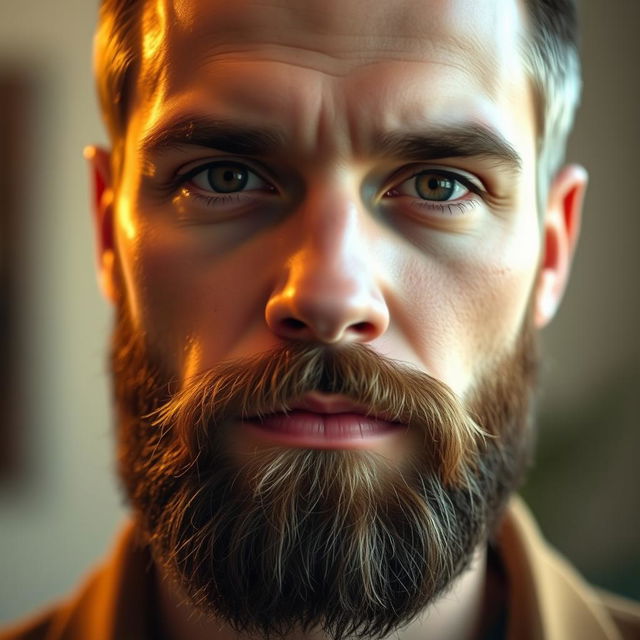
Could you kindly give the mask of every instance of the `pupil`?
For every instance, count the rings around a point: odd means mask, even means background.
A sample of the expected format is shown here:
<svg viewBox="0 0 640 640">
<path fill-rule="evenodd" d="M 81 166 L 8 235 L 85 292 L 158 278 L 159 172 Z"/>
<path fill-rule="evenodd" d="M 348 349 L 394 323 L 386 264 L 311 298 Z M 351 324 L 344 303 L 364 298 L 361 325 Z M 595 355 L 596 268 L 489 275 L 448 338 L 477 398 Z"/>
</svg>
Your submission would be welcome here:
<svg viewBox="0 0 640 640">
<path fill-rule="evenodd" d="M 231 167 L 227 166 L 215 166 L 210 168 L 209 173 L 209 181 L 212 188 L 219 193 L 230 193 L 239 191 L 243 189 L 247 183 L 248 179 L 248 172 L 242 168 L 236 167 Z"/>
</svg>

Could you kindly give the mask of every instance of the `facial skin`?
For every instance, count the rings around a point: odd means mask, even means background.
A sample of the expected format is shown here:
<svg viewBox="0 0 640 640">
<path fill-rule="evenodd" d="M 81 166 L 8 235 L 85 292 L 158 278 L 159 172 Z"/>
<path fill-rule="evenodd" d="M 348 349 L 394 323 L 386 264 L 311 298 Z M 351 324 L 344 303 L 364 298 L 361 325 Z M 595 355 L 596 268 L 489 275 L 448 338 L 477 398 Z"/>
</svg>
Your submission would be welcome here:
<svg viewBox="0 0 640 640">
<path fill-rule="evenodd" d="M 132 95 L 120 171 L 112 175 L 106 153 L 95 153 L 98 242 L 101 278 L 105 293 L 127 310 L 132 332 L 179 390 L 217 365 L 300 343 L 337 348 L 357 344 L 441 381 L 469 406 L 472 392 L 516 349 L 524 326 L 541 327 L 551 318 L 563 292 L 579 226 L 580 203 L 586 179 L 580 168 L 566 168 L 551 186 L 547 211 L 537 211 L 536 136 L 533 96 L 518 53 L 525 30 L 522 7 L 510 0 L 432 2 L 401 0 L 393 3 L 317 2 L 218 3 L 205 0 L 147 2 L 142 66 Z M 402 465 L 417 444 L 407 429 L 345 445 Z M 258 438 L 239 420 L 229 444 L 236 456 L 250 455 L 263 447 L 290 448 L 264 432 Z M 344 397 L 318 392 L 313 397 L 330 413 Z M 207 172 L 219 188 L 246 183 L 241 192 L 213 193 Z"/>
<path fill-rule="evenodd" d="M 517 6 L 508 2 L 442 2 L 428 10 L 405 2 L 378 16 L 360 3 L 304 4 L 304 11 L 241 2 L 222 11 L 210 2 L 149 3 L 148 57 L 132 100 L 113 223 L 114 241 L 101 248 L 104 286 L 113 296 L 112 252 L 116 250 L 123 264 L 126 297 L 135 322 L 182 380 L 220 361 L 261 352 L 293 338 L 331 343 L 361 341 L 387 355 L 434 374 L 462 396 L 487 359 L 513 343 L 535 280 L 544 236 L 536 210 L 535 138 L 532 95 L 516 52 L 522 28 Z M 375 141 L 382 136 L 426 135 L 469 124 L 487 127 L 510 144 L 522 160 L 519 171 L 493 157 L 437 158 L 375 153 Z M 141 154 L 141 145 L 172 122 L 196 117 L 283 133 L 283 148 L 261 156 L 227 153 L 189 144 Z M 189 184 L 175 187 L 176 176 L 221 158 L 246 164 L 257 176 L 237 201 L 207 204 L 208 191 Z M 462 195 L 444 211 L 411 195 L 411 175 L 434 166 L 460 173 L 483 193 Z M 538 310 L 538 325 L 551 313 Z M 406 194 L 385 195 L 401 185 Z"/>
</svg>

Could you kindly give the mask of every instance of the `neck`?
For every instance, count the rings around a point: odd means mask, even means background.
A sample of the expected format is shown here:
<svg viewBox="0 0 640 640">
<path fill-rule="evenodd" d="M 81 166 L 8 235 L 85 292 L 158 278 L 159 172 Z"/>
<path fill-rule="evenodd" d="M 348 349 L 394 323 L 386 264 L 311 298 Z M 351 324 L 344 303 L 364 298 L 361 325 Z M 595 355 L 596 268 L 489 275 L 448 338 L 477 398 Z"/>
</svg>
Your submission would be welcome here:
<svg viewBox="0 0 640 640">
<path fill-rule="evenodd" d="M 431 637 L 440 640 L 480 640 L 493 625 L 503 603 L 503 587 L 500 572 L 488 567 L 486 548 L 484 547 L 476 552 L 470 566 L 453 584 L 449 590 L 408 625 L 393 634 L 394 640 L 424 640 Z M 177 587 L 159 574 L 158 581 L 158 626 L 162 628 L 163 640 L 256 640 L 255 637 L 245 636 L 233 630 L 221 620 L 200 615 L 189 605 Z M 320 629 L 305 633 L 293 633 L 285 640 L 330 640 Z"/>
</svg>

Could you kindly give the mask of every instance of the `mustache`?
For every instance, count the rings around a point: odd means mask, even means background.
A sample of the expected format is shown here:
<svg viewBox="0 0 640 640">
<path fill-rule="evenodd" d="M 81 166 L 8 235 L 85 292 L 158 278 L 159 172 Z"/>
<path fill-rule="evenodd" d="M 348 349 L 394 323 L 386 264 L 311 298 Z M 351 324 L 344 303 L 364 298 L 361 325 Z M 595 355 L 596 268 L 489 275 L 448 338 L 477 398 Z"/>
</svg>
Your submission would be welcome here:
<svg viewBox="0 0 640 640">
<path fill-rule="evenodd" d="M 423 440 L 418 439 L 417 448 L 426 451 L 440 480 L 447 486 L 465 486 L 477 463 L 479 451 L 489 434 L 479 426 L 453 391 L 445 384 L 428 374 L 410 366 L 388 359 L 362 344 L 343 345 L 338 348 L 302 343 L 285 345 L 251 357 L 219 363 L 211 369 L 191 377 L 163 404 L 148 416 L 154 427 L 173 435 L 186 459 L 197 460 L 210 441 L 224 428 L 233 428 L 233 422 L 291 410 L 291 405 L 302 396 L 313 391 L 344 395 L 357 404 L 366 406 L 369 414 L 404 424 Z"/>
</svg>

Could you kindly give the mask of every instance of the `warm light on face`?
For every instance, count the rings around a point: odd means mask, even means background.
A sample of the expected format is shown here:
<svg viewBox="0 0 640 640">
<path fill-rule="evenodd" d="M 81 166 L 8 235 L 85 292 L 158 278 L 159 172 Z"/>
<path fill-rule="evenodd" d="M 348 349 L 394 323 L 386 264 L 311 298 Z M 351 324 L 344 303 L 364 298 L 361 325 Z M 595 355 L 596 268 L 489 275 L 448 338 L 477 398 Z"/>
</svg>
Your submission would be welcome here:
<svg viewBox="0 0 640 640">
<path fill-rule="evenodd" d="M 126 190 L 121 190 L 118 196 L 118 206 L 119 222 L 123 232 L 128 242 L 133 242 L 136 236 L 136 226 L 134 220 L 135 216 L 130 198 Z"/>
<path fill-rule="evenodd" d="M 157 0 L 154 2 L 147 2 L 143 14 L 142 45 L 142 57 L 145 62 L 153 61 L 160 53 L 166 37 L 167 19 L 166 8 L 164 4 L 164 0 Z"/>
</svg>

